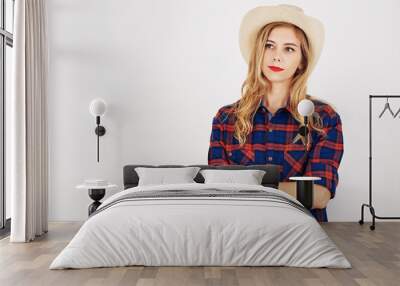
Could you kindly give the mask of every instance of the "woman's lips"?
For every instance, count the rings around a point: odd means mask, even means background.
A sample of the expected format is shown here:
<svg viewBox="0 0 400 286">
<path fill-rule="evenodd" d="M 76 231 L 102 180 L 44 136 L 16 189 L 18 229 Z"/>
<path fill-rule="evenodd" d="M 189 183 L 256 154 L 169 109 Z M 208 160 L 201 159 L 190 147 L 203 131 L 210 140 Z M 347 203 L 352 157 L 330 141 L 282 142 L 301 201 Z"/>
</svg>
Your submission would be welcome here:
<svg viewBox="0 0 400 286">
<path fill-rule="evenodd" d="M 268 66 L 272 71 L 277 72 L 283 71 L 284 69 L 274 66 Z"/>
</svg>

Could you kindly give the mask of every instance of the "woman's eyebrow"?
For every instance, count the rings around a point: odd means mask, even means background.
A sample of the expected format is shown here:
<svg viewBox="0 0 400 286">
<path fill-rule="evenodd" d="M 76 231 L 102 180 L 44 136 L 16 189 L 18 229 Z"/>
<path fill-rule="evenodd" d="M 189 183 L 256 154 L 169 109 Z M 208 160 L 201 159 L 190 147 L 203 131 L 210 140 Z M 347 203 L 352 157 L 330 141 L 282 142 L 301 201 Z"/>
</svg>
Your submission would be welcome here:
<svg viewBox="0 0 400 286">
<path fill-rule="evenodd" d="M 292 43 L 286 43 L 283 45 L 288 45 L 298 47 L 296 44 Z M 271 42 L 275 44 L 275 42 L 271 40 L 267 40 L 267 42 Z"/>
</svg>

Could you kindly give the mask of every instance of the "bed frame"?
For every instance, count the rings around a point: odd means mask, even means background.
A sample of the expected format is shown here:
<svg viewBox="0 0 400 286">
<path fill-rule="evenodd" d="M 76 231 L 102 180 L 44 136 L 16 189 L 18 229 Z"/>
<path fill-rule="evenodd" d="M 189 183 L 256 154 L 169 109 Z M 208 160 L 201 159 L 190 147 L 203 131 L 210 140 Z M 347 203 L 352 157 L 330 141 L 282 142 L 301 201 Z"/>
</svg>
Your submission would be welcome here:
<svg viewBox="0 0 400 286">
<path fill-rule="evenodd" d="M 225 165 L 221 166 L 201 165 L 137 165 L 128 165 L 124 166 L 123 171 L 123 177 L 124 189 L 135 187 L 138 185 L 139 179 L 138 175 L 134 169 L 137 167 L 145 167 L 154 168 L 161 167 L 165 168 L 188 167 L 192 167 L 194 166 L 199 167 L 202 169 L 214 169 L 233 170 L 254 169 L 267 171 L 262 180 L 262 185 L 268 187 L 272 187 L 278 189 L 280 176 L 280 165 L 267 164 L 265 165 L 250 165 L 246 166 L 240 165 Z M 199 172 L 194 179 L 198 183 L 204 183 L 204 178 Z"/>
</svg>

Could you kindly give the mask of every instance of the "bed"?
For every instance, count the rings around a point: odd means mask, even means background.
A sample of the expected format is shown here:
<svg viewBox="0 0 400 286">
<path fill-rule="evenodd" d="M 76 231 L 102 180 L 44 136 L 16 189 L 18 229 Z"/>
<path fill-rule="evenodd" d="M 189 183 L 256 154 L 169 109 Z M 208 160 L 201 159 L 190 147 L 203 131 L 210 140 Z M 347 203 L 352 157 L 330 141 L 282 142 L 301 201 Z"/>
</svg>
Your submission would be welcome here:
<svg viewBox="0 0 400 286">
<path fill-rule="evenodd" d="M 184 165 L 126 165 L 123 170 L 124 190 L 109 197 L 102 204 L 88 219 L 69 243 L 53 261 L 49 268 L 57 269 L 128 266 L 133 265 L 156 266 L 270 266 L 351 268 L 351 264 L 328 236 L 311 214 L 302 204 L 288 194 L 277 189 L 279 182 L 279 167 L 274 165 L 226 166 L 191 165 L 203 170 L 212 169 L 234 170 L 253 169 L 265 171 L 260 185 L 229 183 L 205 183 L 200 171 L 191 183 L 148 185 L 138 185 L 139 177 L 134 168 L 140 167 L 151 168 L 180 168 Z"/>
</svg>

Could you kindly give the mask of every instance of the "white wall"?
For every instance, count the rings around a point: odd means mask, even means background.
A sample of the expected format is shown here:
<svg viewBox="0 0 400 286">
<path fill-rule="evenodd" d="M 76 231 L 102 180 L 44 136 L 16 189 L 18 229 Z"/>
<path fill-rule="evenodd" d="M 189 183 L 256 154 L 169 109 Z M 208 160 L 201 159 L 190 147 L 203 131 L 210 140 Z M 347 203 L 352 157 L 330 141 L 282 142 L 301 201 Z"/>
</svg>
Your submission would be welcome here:
<svg viewBox="0 0 400 286">
<path fill-rule="evenodd" d="M 126 164 L 206 164 L 212 118 L 220 107 L 238 99 L 247 68 L 241 56 L 238 45 L 238 30 L 241 19 L 245 12 L 256 6 L 281 1 L 183 1 L 162 1 L 48 0 L 50 59 L 49 98 L 50 183 L 49 220 L 84 220 L 87 216 L 87 206 L 90 202 L 86 191 L 78 191 L 74 187 L 86 178 L 106 178 L 122 187 L 122 167 Z M 399 74 L 400 58 L 399 19 L 400 2 L 396 1 L 288 1 L 284 2 L 301 6 L 305 12 L 322 20 L 326 30 L 326 43 L 319 62 L 309 82 L 309 93 L 331 102 L 342 117 L 345 152 L 339 171 L 340 179 L 335 199 L 328 206 L 329 221 L 354 221 L 359 219 L 361 203 L 368 201 L 368 94 L 376 92 L 400 93 Z M 396 147 L 399 137 L 399 119 L 376 119 L 384 104 L 383 100 L 375 102 L 374 137 L 374 200 L 378 215 L 399 215 L 400 192 L 397 162 L 400 151 Z M 100 143 L 100 163 L 96 162 L 95 120 L 88 112 L 89 101 L 99 96 L 108 102 L 109 108 L 102 122 L 108 131 Z M 393 101 L 396 111 L 400 106 L 400 101 Z"/>
</svg>

